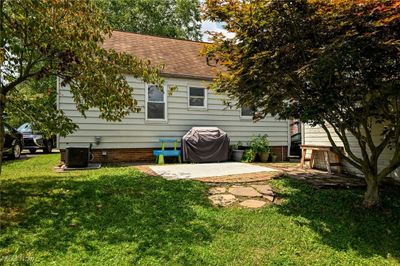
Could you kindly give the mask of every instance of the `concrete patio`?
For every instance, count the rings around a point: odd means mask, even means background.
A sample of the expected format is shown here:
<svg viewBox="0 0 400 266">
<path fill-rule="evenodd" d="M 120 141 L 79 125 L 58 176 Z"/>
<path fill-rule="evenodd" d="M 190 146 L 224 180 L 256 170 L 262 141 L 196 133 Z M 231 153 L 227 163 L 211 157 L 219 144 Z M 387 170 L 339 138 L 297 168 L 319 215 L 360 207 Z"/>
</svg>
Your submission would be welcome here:
<svg viewBox="0 0 400 266">
<path fill-rule="evenodd" d="M 229 176 L 234 175 L 253 174 L 258 173 L 277 172 L 277 170 L 267 167 L 244 163 L 236 162 L 226 162 L 222 163 L 214 163 L 192 164 L 184 164 L 162 165 L 153 165 L 148 167 L 158 175 L 162 176 L 167 179 L 194 179 L 210 177 Z"/>
</svg>

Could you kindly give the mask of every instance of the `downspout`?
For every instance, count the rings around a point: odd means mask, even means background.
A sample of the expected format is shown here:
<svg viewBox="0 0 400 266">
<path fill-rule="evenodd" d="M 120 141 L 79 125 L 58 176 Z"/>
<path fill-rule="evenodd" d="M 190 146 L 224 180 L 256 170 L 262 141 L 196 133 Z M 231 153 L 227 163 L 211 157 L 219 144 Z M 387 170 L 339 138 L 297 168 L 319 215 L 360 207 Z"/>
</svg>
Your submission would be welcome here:
<svg viewBox="0 0 400 266">
<path fill-rule="evenodd" d="M 57 77 L 56 82 L 56 92 L 57 90 L 56 104 L 57 110 L 60 110 L 60 98 L 59 100 L 60 96 L 60 79 L 61 78 Z M 56 142 L 57 149 L 60 149 L 60 135 L 58 134 L 57 133 Z"/>
</svg>

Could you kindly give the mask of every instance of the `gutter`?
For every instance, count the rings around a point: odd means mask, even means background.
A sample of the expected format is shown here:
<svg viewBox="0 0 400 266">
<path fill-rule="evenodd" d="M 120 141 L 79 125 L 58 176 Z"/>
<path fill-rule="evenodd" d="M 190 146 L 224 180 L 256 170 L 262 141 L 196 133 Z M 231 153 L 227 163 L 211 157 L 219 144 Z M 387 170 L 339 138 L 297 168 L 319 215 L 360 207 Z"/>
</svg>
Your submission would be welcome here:
<svg viewBox="0 0 400 266">
<path fill-rule="evenodd" d="M 178 78 L 182 78 L 193 79 L 209 81 L 213 81 L 216 77 L 204 76 L 199 76 L 187 74 L 183 74 L 169 73 L 165 73 L 161 72 L 160 75 L 165 77 Z"/>
</svg>

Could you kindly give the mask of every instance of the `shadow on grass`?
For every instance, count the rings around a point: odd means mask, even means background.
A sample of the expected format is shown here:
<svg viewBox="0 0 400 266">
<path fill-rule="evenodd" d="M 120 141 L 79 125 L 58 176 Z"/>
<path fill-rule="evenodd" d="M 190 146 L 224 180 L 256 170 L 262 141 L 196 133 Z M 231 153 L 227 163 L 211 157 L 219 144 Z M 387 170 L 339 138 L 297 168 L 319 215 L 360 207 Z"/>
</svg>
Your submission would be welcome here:
<svg viewBox="0 0 400 266">
<path fill-rule="evenodd" d="M 25 155 L 21 155 L 21 157 L 17 159 L 13 159 L 6 156 L 3 157 L 3 161 L 2 162 L 3 166 L 8 165 L 16 165 L 20 163 L 21 161 L 25 161 L 33 158 L 33 156 L 28 156 L 24 154 Z"/>
<path fill-rule="evenodd" d="M 399 187 L 384 187 L 381 192 L 383 208 L 378 210 L 372 210 L 364 209 L 361 205 L 364 193 L 364 189 L 318 189 L 298 181 L 287 178 L 283 178 L 277 181 L 281 188 L 279 194 L 284 200 L 283 205 L 276 207 L 280 213 L 294 218 L 295 222 L 302 226 L 307 227 L 319 234 L 319 241 L 339 251 L 348 251 L 353 250 L 363 257 L 368 258 L 377 255 L 387 258 L 391 257 L 400 260 L 400 191 Z"/>
<path fill-rule="evenodd" d="M 104 175 L 92 180 L 67 179 L 44 176 L 39 182 L 4 182 L 1 187 L 3 208 L 21 206 L 24 218 L 17 224 L 8 223 L 4 225 L 12 230 L 20 230 L 21 234 L 35 234 L 32 242 L 18 240 L 12 232 L 8 237 L 4 237 L 0 246 L 5 247 L 12 245 L 19 245 L 20 250 L 40 250 L 46 252 L 66 253 L 71 247 L 82 249 L 89 253 L 96 252 L 101 243 L 112 244 L 126 243 L 130 254 L 123 254 L 132 258 L 132 263 L 151 257 L 168 261 L 172 259 L 185 264 L 190 263 L 190 244 L 201 244 L 211 241 L 214 227 L 212 220 L 203 218 L 198 215 L 193 207 L 198 206 L 209 207 L 203 185 L 192 182 L 176 182 L 147 176 L 131 170 L 130 174 L 120 174 Z"/>
</svg>

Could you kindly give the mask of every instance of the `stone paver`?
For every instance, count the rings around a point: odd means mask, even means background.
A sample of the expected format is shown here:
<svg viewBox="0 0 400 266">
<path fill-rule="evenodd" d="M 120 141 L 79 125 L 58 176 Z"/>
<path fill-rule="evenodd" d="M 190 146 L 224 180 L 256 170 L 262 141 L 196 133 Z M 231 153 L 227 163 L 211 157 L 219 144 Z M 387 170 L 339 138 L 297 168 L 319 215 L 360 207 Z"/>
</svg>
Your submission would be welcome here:
<svg viewBox="0 0 400 266">
<path fill-rule="evenodd" d="M 263 194 L 273 195 L 273 193 L 272 188 L 268 185 L 251 185 L 251 187 L 255 188 L 257 191 Z"/>
<path fill-rule="evenodd" d="M 209 189 L 209 193 L 212 194 L 221 194 L 226 192 L 226 187 L 213 187 Z"/>
<path fill-rule="evenodd" d="M 209 196 L 209 198 L 212 202 L 214 205 L 224 207 L 232 204 L 238 201 L 238 200 L 234 195 L 228 194 L 217 194 Z"/>
<path fill-rule="evenodd" d="M 251 208 L 259 208 L 263 207 L 266 203 L 266 202 L 258 200 L 246 200 L 244 201 L 239 203 L 239 205 L 244 207 Z"/>
<path fill-rule="evenodd" d="M 262 197 L 268 200 L 268 201 L 273 202 L 274 200 L 274 196 L 269 195 L 265 195 Z"/>
<path fill-rule="evenodd" d="M 250 187 L 240 186 L 232 186 L 232 187 L 228 189 L 228 192 L 236 196 L 251 197 L 261 197 L 262 195 L 261 193 L 257 192 L 254 188 Z"/>
</svg>

